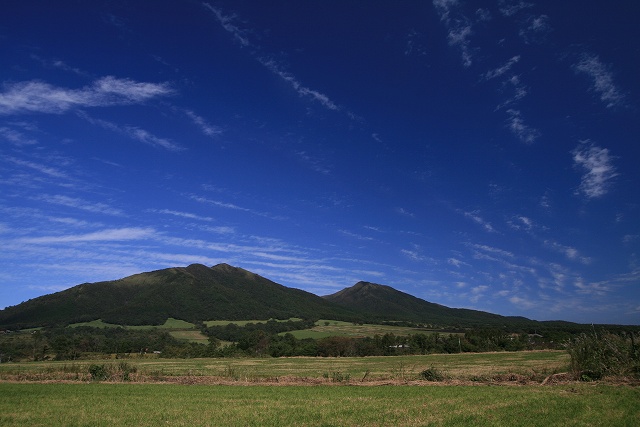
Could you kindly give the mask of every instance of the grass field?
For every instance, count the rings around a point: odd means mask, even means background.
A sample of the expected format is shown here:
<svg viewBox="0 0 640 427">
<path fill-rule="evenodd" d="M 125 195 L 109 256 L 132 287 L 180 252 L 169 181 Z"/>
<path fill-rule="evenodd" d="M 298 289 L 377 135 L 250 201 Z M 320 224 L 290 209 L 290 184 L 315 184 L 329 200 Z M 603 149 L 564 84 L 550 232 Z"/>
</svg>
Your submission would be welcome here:
<svg viewBox="0 0 640 427">
<path fill-rule="evenodd" d="M 581 384 L 550 387 L 528 386 L 516 387 L 462 386 L 427 387 L 395 386 L 378 387 L 250 386 L 242 387 L 183 385 L 93 383 L 89 384 L 40 384 L 0 383 L 0 426 L 108 426 L 261 426 L 424 426 L 428 425 L 449 426 L 627 426 L 640 425 L 640 391 L 636 388 Z"/>
<path fill-rule="evenodd" d="M 192 323 L 177 319 L 172 318 L 168 318 L 163 325 L 140 325 L 136 326 L 128 325 L 120 325 L 107 323 L 100 320 L 70 324 L 69 327 L 77 327 L 84 326 L 100 328 L 115 327 L 123 327 L 129 329 L 149 329 L 153 328 L 168 329 L 194 329 L 195 325 Z"/>
<path fill-rule="evenodd" d="M 231 321 L 227 320 L 211 320 L 203 322 L 209 327 L 212 326 L 225 326 L 232 323 L 240 326 L 244 326 L 249 323 L 265 323 L 269 320 L 235 320 Z M 273 319 L 279 322 L 294 321 L 299 321 L 303 319 L 297 318 L 291 318 L 285 320 Z"/>
<path fill-rule="evenodd" d="M 440 354 L 414 356 L 343 358 L 162 359 L 144 358 L 55 362 L 0 363 L 0 426 L 206 426 L 428 426 L 629 426 L 640 425 L 640 387 L 610 383 L 582 383 L 570 380 L 548 381 L 552 374 L 566 370 L 569 360 L 566 352 L 554 351 Z M 96 381 L 91 374 L 100 365 L 108 374 L 103 381 Z M 420 374 L 426 370 L 443 375 L 436 381 L 427 381 Z"/>
<path fill-rule="evenodd" d="M 383 335 L 389 333 L 400 336 L 418 333 L 431 333 L 436 332 L 423 329 L 389 325 L 362 324 L 326 319 L 317 320 L 314 328 L 289 332 L 299 339 L 309 338 L 318 339 L 334 336 L 357 337 L 371 337 L 375 335 Z M 154 328 L 166 329 L 176 338 L 206 344 L 208 341 L 207 337 L 199 332 L 194 324 L 179 319 L 169 318 L 163 325 L 155 326 L 148 325 L 132 326 L 125 326 L 106 323 L 101 320 L 73 324 L 69 327 L 89 326 L 98 328 L 121 327 L 129 329 L 149 329 Z M 204 322 L 208 327 L 215 326 L 225 326 L 232 323 L 242 327 L 249 323 L 264 323 L 268 320 L 245 320 L 239 321 L 213 320 Z M 298 318 L 292 318 L 287 320 L 296 321 L 302 320 Z M 285 320 L 276 320 L 284 322 Z"/>
<path fill-rule="evenodd" d="M 171 376 L 216 377 L 240 381 L 257 382 L 267 379 L 287 378 L 331 380 L 338 377 L 351 383 L 366 381 L 416 381 L 422 371 L 429 369 L 439 372 L 444 379 L 455 381 L 487 382 L 493 379 L 512 375 L 514 379 L 540 382 L 550 374 L 566 371 L 569 361 L 567 353 L 560 351 L 536 351 L 529 352 L 472 353 L 419 355 L 384 357 L 359 357 L 327 358 L 304 357 L 286 358 L 189 359 L 132 358 L 123 360 L 39 362 L 13 363 L 0 364 L 0 380 L 77 379 L 88 379 L 88 367 L 96 363 L 117 365 L 125 362 L 136 370 L 136 376 L 154 378 Z"/>
<path fill-rule="evenodd" d="M 417 333 L 432 333 L 437 332 L 420 328 L 416 328 L 388 325 L 364 324 L 356 324 L 333 320 L 323 320 L 316 321 L 314 328 L 289 332 L 294 336 L 299 339 L 309 338 L 318 339 L 334 336 L 359 337 L 371 337 L 375 335 L 383 335 L 389 333 L 400 336 L 404 336 Z"/>
</svg>

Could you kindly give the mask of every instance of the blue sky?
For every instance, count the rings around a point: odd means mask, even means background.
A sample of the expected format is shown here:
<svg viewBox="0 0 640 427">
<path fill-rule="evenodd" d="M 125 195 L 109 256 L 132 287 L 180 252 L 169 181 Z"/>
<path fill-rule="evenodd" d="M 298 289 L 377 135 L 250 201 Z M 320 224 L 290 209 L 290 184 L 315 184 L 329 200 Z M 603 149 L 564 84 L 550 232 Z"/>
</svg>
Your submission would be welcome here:
<svg viewBox="0 0 640 427">
<path fill-rule="evenodd" d="M 4 2 L 0 26 L 0 308 L 86 282 L 117 279 L 135 273 L 195 263 L 210 265 L 224 262 L 250 270 L 279 283 L 325 296 L 362 280 L 389 285 L 434 303 L 544 320 L 560 319 L 588 323 L 640 323 L 640 113 L 640 31 L 637 25 L 640 5 L 632 1 L 344 1 L 59 1 L 11 0 Z"/>
</svg>

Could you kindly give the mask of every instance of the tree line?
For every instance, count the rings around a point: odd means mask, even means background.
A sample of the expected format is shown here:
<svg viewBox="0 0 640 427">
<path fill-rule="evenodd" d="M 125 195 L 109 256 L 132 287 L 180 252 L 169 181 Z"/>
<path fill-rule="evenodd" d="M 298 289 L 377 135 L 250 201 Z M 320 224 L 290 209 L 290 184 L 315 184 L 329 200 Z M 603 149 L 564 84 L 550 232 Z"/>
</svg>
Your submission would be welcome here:
<svg viewBox="0 0 640 427">
<path fill-rule="evenodd" d="M 46 359 L 71 360 L 100 355 L 114 355 L 118 357 L 156 353 L 161 357 L 174 358 L 219 357 L 280 357 L 303 356 L 337 357 L 356 356 L 385 356 L 389 355 L 501 351 L 514 351 L 538 349 L 563 349 L 570 340 L 585 332 L 583 328 L 550 328 L 541 330 L 513 331 L 497 328 L 478 328 L 448 332 L 415 333 L 408 335 L 395 335 L 391 333 L 360 338 L 337 336 L 318 339 L 306 338 L 297 338 L 290 332 L 310 328 L 315 324 L 313 320 L 299 320 L 279 321 L 272 320 L 262 323 L 249 323 L 243 326 L 231 323 L 224 326 L 207 326 L 200 323 L 201 332 L 208 337 L 208 344 L 203 344 L 178 340 L 165 330 L 155 328 L 143 330 L 138 329 L 81 327 L 69 328 L 50 328 L 29 332 L 0 335 L 0 363 L 15 360 L 42 360 Z M 626 333 L 624 327 L 612 327 L 608 332 L 622 336 Z"/>
</svg>

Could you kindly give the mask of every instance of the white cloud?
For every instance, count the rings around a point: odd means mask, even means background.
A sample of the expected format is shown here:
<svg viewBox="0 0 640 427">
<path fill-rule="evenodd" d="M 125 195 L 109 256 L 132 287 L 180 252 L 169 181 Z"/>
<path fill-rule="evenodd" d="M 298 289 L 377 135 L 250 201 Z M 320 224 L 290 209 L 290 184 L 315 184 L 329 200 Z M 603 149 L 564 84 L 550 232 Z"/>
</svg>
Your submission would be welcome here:
<svg viewBox="0 0 640 427">
<path fill-rule="evenodd" d="M 145 130 L 137 127 L 129 126 L 125 126 L 121 131 L 133 139 L 134 139 L 152 146 L 160 147 L 172 151 L 180 151 L 185 148 L 165 138 L 161 138 L 156 136 Z"/>
<path fill-rule="evenodd" d="M 193 111 L 187 110 L 186 113 L 189 118 L 199 127 L 204 134 L 208 136 L 213 137 L 217 136 L 223 133 L 221 129 L 218 127 L 210 124 L 203 118 L 194 113 Z"/>
<path fill-rule="evenodd" d="M 509 109 L 507 112 L 509 116 L 507 120 L 507 124 L 512 133 L 516 136 L 523 142 L 527 144 L 532 144 L 540 135 L 539 131 L 525 124 L 520 111 L 513 109 Z"/>
<path fill-rule="evenodd" d="M 466 17 L 456 11 L 460 3 L 456 0 L 433 0 L 433 4 L 441 20 L 447 28 L 448 32 L 447 36 L 449 45 L 460 49 L 463 63 L 465 67 L 471 66 L 473 61 L 473 57 L 469 39 L 473 32 L 471 25 Z M 451 16 L 455 14 L 455 18 Z"/>
<path fill-rule="evenodd" d="M 55 168 L 29 161 L 22 160 L 12 157 L 8 157 L 5 159 L 17 165 L 30 168 L 35 170 L 41 173 L 49 176 L 55 178 L 68 178 L 67 174 Z"/>
<path fill-rule="evenodd" d="M 239 42 L 241 46 L 246 47 L 251 45 L 245 31 L 240 29 L 239 27 L 234 24 L 236 17 L 235 15 L 224 15 L 221 10 L 214 7 L 207 3 L 203 3 L 203 6 L 214 14 L 224 29 L 232 35 L 233 35 L 234 39 Z"/>
<path fill-rule="evenodd" d="M 608 149 L 599 147 L 589 141 L 582 141 L 571 153 L 573 157 L 574 165 L 584 171 L 577 193 L 582 193 L 588 198 L 596 198 L 604 196 L 609 190 L 613 179 L 618 175 L 611 156 Z"/>
<path fill-rule="evenodd" d="M 342 229 L 338 231 L 340 232 L 340 233 L 349 237 L 364 241 L 371 241 L 376 240 L 373 238 L 368 236 L 364 236 L 347 230 Z"/>
<path fill-rule="evenodd" d="M 415 218 L 415 214 L 401 207 L 397 207 L 395 210 L 398 214 L 409 217 L 414 218 Z"/>
<path fill-rule="evenodd" d="M 506 73 L 512 68 L 514 64 L 518 63 L 520 59 L 520 55 L 516 55 L 511 58 L 503 65 L 493 70 L 488 71 L 483 77 L 486 81 L 494 78 L 499 77 Z"/>
<path fill-rule="evenodd" d="M 574 65 L 574 69 L 578 72 L 585 74 L 590 78 L 592 86 L 592 90 L 596 92 L 599 96 L 601 101 L 605 103 L 606 107 L 610 108 L 622 105 L 624 101 L 624 94 L 618 88 L 614 82 L 613 75 L 608 67 L 602 63 L 597 55 L 588 54 L 584 54 L 578 63 Z"/>
<path fill-rule="evenodd" d="M 513 296 L 509 298 L 509 301 L 513 304 L 522 308 L 527 309 L 535 307 L 535 303 L 529 300 L 522 298 L 518 296 Z"/>
<path fill-rule="evenodd" d="M 583 278 L 578 278 L 574 284 L 575 287 L 578 288 L 578 293 L 592 295 L 601 296 L 605 294 L 610 291 L 609 287 L 602 283 L 593 283 L 585 284 Z"/>
<path fill-rule="evenodd" d="M 185 212 L 177 211 L 167 209 L 164 209 L 160 210 L 153 210 L 153 212 L 181 217 L 189 219 L 193 219 L 197 220 L 211 222 L 209 221 L 214 221 L 214 219 L 210 217 L 205 217 Z"/>
<path fill-rule="evenodd" d="M 500 7 L 499 9 L 501 13 L 505 16 L 509 17 L 514 15 L 520 11 L 529 8 L 533 6 L 533 4 L 521 0 L 519 1 L 500 0 L 499 3 Z"/>
<path fill-rule="evenodd" d="M 528 26 L 523 28 L 519 31 L 519 35 L 528 43 L 544 40 L 546 34 L 551 31 L 551 26 L 549 22 L 549 17 L 546 15 L 542 15 L 538 16 L 530 16 L 527 22 Z"/>
<path fill-rule="evenodd" d="M 27 137 L 22 133 L 14 129 L 6 127 L 0 127 L 0 136 L 17 146 L 32 145 L 37 143 L 37 141 L 31 138 Z"/>
<path fill-rule="evenodd" d="M 448 258 L 447 261 L 448 265 L 452 265 L 457 268 L 461 268 L 459 267 L 463 265 L 465 266 L 469 266 L 469 264 L 456 258 Z"/>
<path fill-rule="evenodd" d="M 476 249 L 485 252 L 496 254 L 507 257 L 511 258 L 515 257 L 513 253 L 505 250 L 489 246 L 488 245 L 472 244 L 471 246 Z"/>
<path fill-rule="evenodd" d="M 526 228 L 527 229 L 531 229 L 533 224 L 532 220 L 530 218 L 522 216 L 519 216 L 518 219 L 523 223 Z"/>
<path fill-rule="evenodd" d="M 80 242 L 116 241 L 139 240 L 155 236 L 155 230 L 151 228 L 120 228 L 118 229 L 108 229 L 90 233 L 77 235 L 49 236 L 26 238 L 18 239 L 18 242 L 24 243 L 39 244 L 57 243 Z"/>
<path fill-rule="evenodd" d="M 464 216 L 472 220 L 476 223 L 480 225 L 488 232 L 496 232 L 496 231 L 491 224 L 487 221 L 480 217 L 477 211 L 472 211 L 474 212 L 463 212 Z"/>
<path fill-rule="evenodd" d="M 0 115 L 4 115 L 24 113 L 46 113 L 61 114 L 75 108 L 136 104 L 156 97 L 169 95 L 174 92 L 167 83 L 152 83 L 138 82 L 128 79 L 119 79 L 112 76 L 108 76 L 96 80 L 92 85 L 77 89 L 60 88 L 41 81 L 31 81 L 9 84 L 5 84 L 6 91 L 0 94 Z"/>
<path fill-rule="evenodd" d="M 337 105 L 326 95 L 318 91 L 305 86 L 293 75 L 282 68 L 274 59 L 267 55 L 262 55 L 254 52 L 252 54 L 256 60 L 273 73 L 289 84 L 300 96 L 308 97 L 317 102 L 328 109 L 337 111 L 342 109 Z M 233 15 L 225 15 L 221 10 L 214 7 L 207 3 L 203 3 L 204 7 L 212 12 L 223 28 L 233 36 L 235 40 L 239 42 L 242 47 L 252 47 L 259 53 L 260 47 L 250 42 L 247 36 L 248 31 L 239 28 L 236 24 L 237 16 Z"/>
<path fill-rule="evenodd" d="M 41 196 L 39 199 L 49 203 L 70 207 L 90 212 L 122 217 L 123 213 L 120 209 L 113 208 L 101 202 L 89 202 L 81 199 L 60 195 L 54 195 L 52 196 Z"/>
<path fill-rule="evenodd" d="M 318 102 L 326 108 L 330 110 L 341 110 L 338 106 L 325 95 L 317 91 L 304 86 L 291 74 L 281 69 L 281 68 L 272 58 L 259 58 L 257 60 L 269 70 L 286 82 L 301 96 L 308 97 Z"/>
<path fill-rule="evenodd" d="M 193 195 L 189 197 L 193 200 L 203 203 L 209 204 L 220 207 L 230 209 L 238 210 L 247 212 L 251 212 L 251 209 L 241 207 L 231 203 L 222 202 L 213 200 L 198 196 Z"/>
<path fill-rule="evenodd" d="M 82 112 L 78 112 L 78 116 L 88 121 L 89 123 L 100 126 L 108 130 L 122 134 L 130 138 L 149 145 L 166 149 L 170 151 L 181 151 L 186 149 L 178 144 L 168 139 L 156 136 L 145 130 L 137 127 L 128 125 L 122 126 L 105 120 L 93 118 Z"/>
<path fill-rule="evenodd" d="M 580 262 L 585 265 L 591 263 L 591 258 L 580 255 L 580 252 L 576 248 L 569 246 L 563 245 L 555 241 L 549 240 L 545 240 L 544 244 L 552 249 L 556 251 L 564 254 L 568 259 Z"/>
<path fill-rule="evenodd" d="M 465 67 L 471 66 L 473 61 L 469 38 L 473 33 L 471 25 L 457 25 L 449 29 L 448 37 L 449 45 L 456 46 L 460 49 L 463 63 Z"/>
</svg>

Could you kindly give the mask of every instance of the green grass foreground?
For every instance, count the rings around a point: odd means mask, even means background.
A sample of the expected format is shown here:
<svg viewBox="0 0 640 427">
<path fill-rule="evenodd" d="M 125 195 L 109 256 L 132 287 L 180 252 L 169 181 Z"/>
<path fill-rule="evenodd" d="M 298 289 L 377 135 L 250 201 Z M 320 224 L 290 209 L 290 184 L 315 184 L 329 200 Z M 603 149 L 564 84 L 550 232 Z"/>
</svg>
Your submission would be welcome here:
<svg viewBox="0 0 640 427">
<path fill-rule="evenodd" d="M 130 384 L 0 383 L 0 426 L 109 426 L 273 426 L 466 426 L 627 426 L 640 425 L 640 392 L 638 388 L 579 384 L 551 387 L 433 386 L 422 387 L 400 386 L 366 387 L 307 386 L 252 386 L 240 387 L 192 385 Z"/>
</svg>

